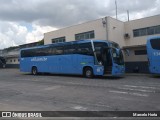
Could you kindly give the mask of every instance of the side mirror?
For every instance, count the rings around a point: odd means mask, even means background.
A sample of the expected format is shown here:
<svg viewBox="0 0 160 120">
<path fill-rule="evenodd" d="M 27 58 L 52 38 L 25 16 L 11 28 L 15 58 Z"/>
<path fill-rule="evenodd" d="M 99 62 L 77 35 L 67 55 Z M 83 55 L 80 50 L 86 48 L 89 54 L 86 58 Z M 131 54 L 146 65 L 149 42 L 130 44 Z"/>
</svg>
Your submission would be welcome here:
<svg viewBox="0 0 160 120">
<path fill-rule="evenodd" d="M 127 49 L 121 49 L 124 51 L 125 55 L 129 56 L 130 55 L 130 51 Z"/>
<path fill-rule="evenodd" d="M 128 49 L 125 49 L 124 51 L 127 56 L 129 56 L 129 54 L 130 54 Z"/>
</svg>

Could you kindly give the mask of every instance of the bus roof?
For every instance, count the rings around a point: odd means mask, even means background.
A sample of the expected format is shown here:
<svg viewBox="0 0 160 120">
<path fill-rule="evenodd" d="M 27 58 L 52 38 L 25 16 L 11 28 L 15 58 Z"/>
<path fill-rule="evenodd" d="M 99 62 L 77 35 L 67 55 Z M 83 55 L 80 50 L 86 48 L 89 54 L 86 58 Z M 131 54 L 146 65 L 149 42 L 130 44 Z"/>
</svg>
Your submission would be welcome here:
<svg viewBox="0 0 160 120">
<path fill-rule="evenodd" d="M 23 48 L 20 50 L 26 50 L 39 48 L 43 48 L 47 47 L 52 46 L 64 45 L 75 44 L 84 43 L 91 42 L 91 40 L 79 40 L 77 41 L 72 41 L 66 42 L 56 43 L 44 45 L 32 47 L 27 48 Z M 95 42 L 103 42 L 110 43 L 114 43 L 114 42 L 106 40 L 92 40 Z"/>
<path fill-rule="evenodd" d="M 160 38 L 160 36 L 150 36 L 152 37 L 148 37 L 147 40 L 148 41 L 152 39 L 155 39 Z"/>
</svg>

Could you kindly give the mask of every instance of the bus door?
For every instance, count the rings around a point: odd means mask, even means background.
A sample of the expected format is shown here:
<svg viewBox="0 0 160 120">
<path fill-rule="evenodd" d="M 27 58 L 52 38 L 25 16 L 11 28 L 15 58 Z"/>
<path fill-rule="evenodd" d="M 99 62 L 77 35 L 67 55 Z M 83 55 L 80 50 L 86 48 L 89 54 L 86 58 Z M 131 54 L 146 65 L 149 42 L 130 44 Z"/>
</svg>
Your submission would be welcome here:
<svg viewBox="0 0 160 120">
<path fill-rule="evenodd" d="M 111 51 L 113 64 L 112 69 L 112 75 L 120 74 L 124 72 L 123 65 L 124 67 L 124 62 L 123 55 L 121 50 L 116 48 L 112 48 Z"/>
<path fill-rule="evenodd" d="M 102 55 L 101 60 L 102 58 L 101 62 L 102 60 L 102 64 L 104 67 L 104 74 L 111 74 L 112 72 L 112 64 L 113 62 L 112 61 L 111 52 L 109 48 L 104 48 L 106 47 L 103 48 L 102 46 L 101 53 L 101 57 Z"/>
</svg>

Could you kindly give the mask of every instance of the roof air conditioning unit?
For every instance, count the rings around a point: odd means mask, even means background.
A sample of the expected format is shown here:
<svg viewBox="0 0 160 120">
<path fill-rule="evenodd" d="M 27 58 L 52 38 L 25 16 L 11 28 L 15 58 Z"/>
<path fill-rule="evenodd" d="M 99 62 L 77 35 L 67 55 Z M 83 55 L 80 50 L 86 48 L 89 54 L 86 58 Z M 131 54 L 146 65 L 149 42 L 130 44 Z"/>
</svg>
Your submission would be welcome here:
<svg viewBox="0 0 160 120">
<path fill-rule="evenodd" d="M 124 36 L 125 39 L 129 39 L 130 37 L 131 36 L 127 33 L 125 33 Z"/>
</svg>

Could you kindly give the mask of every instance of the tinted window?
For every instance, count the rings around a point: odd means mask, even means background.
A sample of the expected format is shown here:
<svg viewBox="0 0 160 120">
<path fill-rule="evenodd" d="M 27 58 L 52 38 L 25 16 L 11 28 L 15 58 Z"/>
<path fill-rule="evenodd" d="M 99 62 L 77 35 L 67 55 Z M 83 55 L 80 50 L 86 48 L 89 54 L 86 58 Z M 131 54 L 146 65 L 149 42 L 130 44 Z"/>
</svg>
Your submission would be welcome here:
<svg viewBox="0 0 160 120">
<path fill-rule="evenodd" d="M 100 51 L 101 53 L 101 48 L 104 47 L 108 47 L 107 43 L 99 42 L 94 42 L 95 50 L 97 54 L 101 54 Z"/>
<path fill-rule="evenodd" d="M 89 55 L 93 55 L 93 52 L 92 47 L 90 41 L 89 43 L 85 43 L 81 44 L 78 45 L 78 49 L 77 50 L 78 54 Z"/>
<path fill-rule="evenodd" d="M 61 46 L 57 46 L 59 47 L 55 47 L 55 54 L 58 55 L 62 55 L 63 53 L 63 47 Z"/>
<path fill-rule="evenodd" d="M 158 50 L 160 50 L 160 38 L 156 39 L 151 39 L 150 43 L 151 41 L 151 44 L 152 48 Z"/>
<path fill-rule="evenodd" d="M 53 47 L 49 47 L 48 54 L 51 55 L 55 55 L 56 53 L 56 49 Z"/>
<path fill-rule="evenodd" d="M 76 54 L 77 52 L 77 45 L 66 45 L 64 48 L 64 54 Z"/>
<path fill-rule="evenodd" d="M 32 57 L 34 53 L 33 54 L 32 50 L 24 50 L 22 51 L 21 52 L 21 57 Z"/>
<path fill-rule="evenodd" d="M 30 57 L 43 56 L 48 56 L 50 52 L 49 53 L 50 49 L 48 48 L 37 48 L 37 49 L 23 50 L 21 52 L 21 57 Z"/>
<path fill-rule="evenodd" d="M 95 49 L 98 61 L 102 61 L 102 51 L 103 49 L 101 48 L 108 47 L 107 43 L 99 42 L 94 42 Z"/>
<path fill-rule="evenodd" d="M 33 52 L 31 53 L 35 53 L 31 55 L 33 56 L 31 57 L 35 56 L 47 56 L 49 51 L 49 49 L 47 48 L 39 48 L 31 51 Z"/>
</svg>

